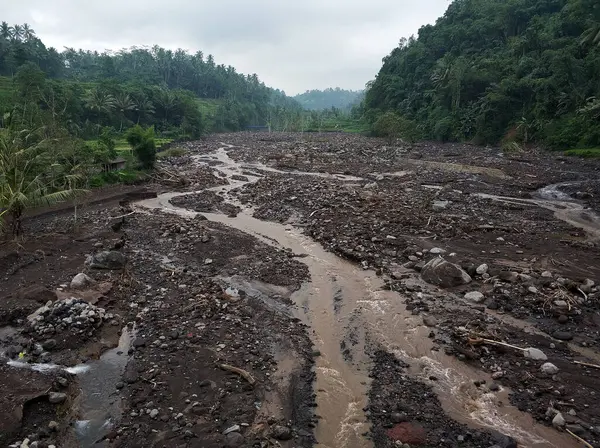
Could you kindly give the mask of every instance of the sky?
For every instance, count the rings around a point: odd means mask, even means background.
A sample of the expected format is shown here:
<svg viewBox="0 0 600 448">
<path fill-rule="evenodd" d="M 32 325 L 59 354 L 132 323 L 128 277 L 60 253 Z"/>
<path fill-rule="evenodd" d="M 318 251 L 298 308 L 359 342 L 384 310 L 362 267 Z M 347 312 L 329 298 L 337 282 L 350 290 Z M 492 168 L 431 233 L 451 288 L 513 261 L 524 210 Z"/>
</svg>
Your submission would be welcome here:
<svg viewBox="0 0 600 448">
<path fill-rule="evenodd" d="M 234 66 L 238 72 L 249 74 L 256 73 L 267 85 L 284 90 L 290 96 L 307 90 L 334 87 L 359 90 L 378 73 L 382 60 L 398 43 L 401 38 L 416 34 L 422 25 L 434 22 L 448 8 L 449 0 L 170 0 L 0 0 L 0 20 L 15 24 L 28 23 L 44 43 L 59 50 L 70 47 L 101 51 L 156 44 L 171 49 L 183 48 L 194 52 L 200 49 L 205 55 L 213 54 L 217 63 Z"/>
</svg>

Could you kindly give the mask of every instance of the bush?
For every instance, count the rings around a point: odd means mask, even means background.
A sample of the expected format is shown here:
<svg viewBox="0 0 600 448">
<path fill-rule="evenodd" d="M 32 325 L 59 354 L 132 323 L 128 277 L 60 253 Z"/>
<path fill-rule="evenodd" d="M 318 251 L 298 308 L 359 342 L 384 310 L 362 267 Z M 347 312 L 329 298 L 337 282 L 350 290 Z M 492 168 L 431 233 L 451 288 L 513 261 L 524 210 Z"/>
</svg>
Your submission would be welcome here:
<svg viewBox="0 0 600 448">
<path fill-rule="evenodd" d="M 136 125 L 128 130 L 126 134 L 126 140 L 132 148 L 141 165 L 145 169 L 152 169 L 156 160 L 156 146 L 154 134 L 154 128 L 152 127 L 145 129 L 138 125 Z"/>
<path fill-rule="evenodd" d="M 421 134 L 416 122 L 398 115 L 393 112 L 387 112 L 381 115 L 380 115 L 373 125 L 373 128 L 375 135 L 387 138 L 390 144 L 397 138 L 402 138 L 410 142 L 414 142 L 420 138 Z"/>
<path fill-rule="evenodd" d="M 178 157 L 182 156 L 186 154 L 186 150 L 182 148 L 171 148 L 164 151 L 158 153 L 158 158 Z"/>
<path fill-rule="evenodd" d="M 600 158 L 600 148 L 592 148 L 588 149 L 574 149 L 566 151 L 565 151 L 564 155 L 571 156 L 583 158 Z"/>
</svg>

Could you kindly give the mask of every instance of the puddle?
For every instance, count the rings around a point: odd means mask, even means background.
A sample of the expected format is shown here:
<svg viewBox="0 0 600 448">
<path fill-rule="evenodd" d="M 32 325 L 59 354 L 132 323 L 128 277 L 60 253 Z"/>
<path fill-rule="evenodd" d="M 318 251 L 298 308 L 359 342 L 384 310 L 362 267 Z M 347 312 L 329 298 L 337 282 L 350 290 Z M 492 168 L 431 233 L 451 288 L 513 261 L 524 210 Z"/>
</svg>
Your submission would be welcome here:
<svg viewBox="0 0 600 448">
<path fill-rule="evenodd" d="M 122 380 L 122 376 L 128 361 L 128 352 L 134 332 L 125 327 L 120 337 L 118 346 L 104 353 L 99 360 L 87 364 L 88 369 L 78 377 L 81 393 L 78 399 L 79 414 L 80 420 L 75 422 L 75 432 L 82 448 L 93 447 L 102 447 L 103 443 L 96 443 L 112 430 L 114 424 L 121 415 L 121 400 L 116 385 Z"/>
<path fill-rule="evenodd" d="M 528 205 L 541 207 L 554 212 L 554 216 L 558 219 L 583 230 L 587 233 L 589 241 L 600 240 L 600 217 L 590 210 L 586 210 L 582 204 L 574 201 L 569 195 L 558 189 L 563 186 L 573 185 L 580 182 L 565 182 L 546 186 L 538 190 L 532 199 L 511 197 L 482 193 L 475 193 L 476 196 L 515 205 Z"/>
<path fill-rule="evenodd" d="M 370 428 L 362 408 L 367 404 L 370 360 L 365 350 L 366 340 L 382 344 L 410 365 L 412 374 L 426 381 L 433 373 L 442 380 L 432 385 L 437 393 L 445 411 L 455 419 L 472 427 L 499 430 L 518 439 L 522 447 L 549 447 L 564 448 L 578 446 L 571 438 L 533 421 L 530 416 L 507 404 L 499 406 L 498 397 L 471 390 L 469 386 L 476 380 L 486 379 L 486 375 L 439 351 L 432 351 L 431 341 L 427 336 L 430 330 L 421 324 L 421 318 L 413 316 L 404 308 L 402 296 L 395 292 L 382 290 L 382 280 L 371 271 L 366 271 L 334 255 L 292 226 L 258 220 L 247 209 L 234 218 L 219 214 L 203 213 L 209 220 L 219 222 L 252 235 L 268 244 L 290 249 L 296 254 L 305 255 L 300 259 L 309 269 L 312 280 L 289 297 L 297 305 L 293 310 L 294 315 L 310 326 L 309 335 L 322 356 L 316 357 L 316 380 L 314 387 L 320 420 L 315 432 L 319 448 L 372 447 L 372 442 L 362 435 Z M 184 193 L 168 193 L 155 198 L 138 202 L 137 207 L 156 209 L 192 218 L 196 213 L 173 206 L 167 200 Z M 239 174 L 242 167 L 227 156 L 226 146 L 211 155 L 223 163 L 218 168 L 228 176 Z M 265 296 L 265 292 L 253 285 L 240 284 L 228 279 L 231 288 Z M 226 190 L 249 183 L 233 180 Z M 508 403 L 507 397 L 501 401 Z"/>
</svg>

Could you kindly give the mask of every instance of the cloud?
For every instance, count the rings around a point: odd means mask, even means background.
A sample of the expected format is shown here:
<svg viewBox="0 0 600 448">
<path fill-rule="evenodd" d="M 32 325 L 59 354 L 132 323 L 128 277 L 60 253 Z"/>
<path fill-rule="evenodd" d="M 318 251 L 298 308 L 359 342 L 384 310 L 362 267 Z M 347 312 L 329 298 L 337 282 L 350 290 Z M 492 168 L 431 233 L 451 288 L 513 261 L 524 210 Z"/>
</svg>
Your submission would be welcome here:
<svg viewBox="0 0 600 448">
<path fill-rule="evenodd" d="M 157 44 L 171 49 L 181 48 L 213 54 L 217 62 L 233 66 L 242 73 L 256 73 L 267 84 L 293 94 L 309 89 L 339 86 L 343 88 L 360 89 L 375 76 L 381 65 L 381 59 L 396 46 L 400 38 L 416 34 L 420 26 L 434 22 L 447 8 L 449 0 L 304 0 L 300 2 L 289 0 L 101 0 L 30 0 L 23 2 L 0 0 L 1 19 L 13 23 L 29 23 L 45 43 L 58 49 L 69 47 L 99 50 Z"/>
</svg>

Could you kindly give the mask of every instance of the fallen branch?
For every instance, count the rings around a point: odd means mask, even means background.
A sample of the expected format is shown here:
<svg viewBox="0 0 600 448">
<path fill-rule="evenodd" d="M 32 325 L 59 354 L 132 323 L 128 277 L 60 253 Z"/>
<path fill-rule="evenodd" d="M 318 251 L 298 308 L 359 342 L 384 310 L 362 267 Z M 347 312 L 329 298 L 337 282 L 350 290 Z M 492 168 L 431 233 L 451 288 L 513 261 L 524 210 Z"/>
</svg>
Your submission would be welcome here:
<svg viewBox="0 0 600 448">
<path fill-rule="evenodd" d="M 600 369 L 600 365 L 593 364 L 584 362 L 577 361 L 573 361 L 574 364 L 582 365 L 583 366 L 590 367 L 598 369 Z"/>
<path fill-rule="evenodd" d="M 493 345 L 497 345 L 506 347 L 522 351 L 526 351 L 526 349 L 519 347 L 506 343 L 489 339 L 480 338 L 474 339 L 469 338 L 469 343 L 474 344 L 480 343 L 484 343 Z"/>
<path fill-rule="evenodd" d="M 255 380 L 250 373 L 240 368 L 235 367 L 227 364 L 220 364 L 218 365 L 221 369 L 235 373 L 243 377 L 250 385 L 254 385 L 256 381 Z"/>
<path fill-rule="evenodd" d="M 578 436 L 568 429 L 566 429 L 567 434 L 568 433 L 584 445 L 588 448 L 594 448 L 593 446 L 580 437 Z"/>
<path fill-rule="evenodd" d="M 582 291 L 579 287 L 576 287 L 577 291 L 581 293 L 586 301 L 588 300 L 588 297 L 586 293 Z"/>
</svg>

